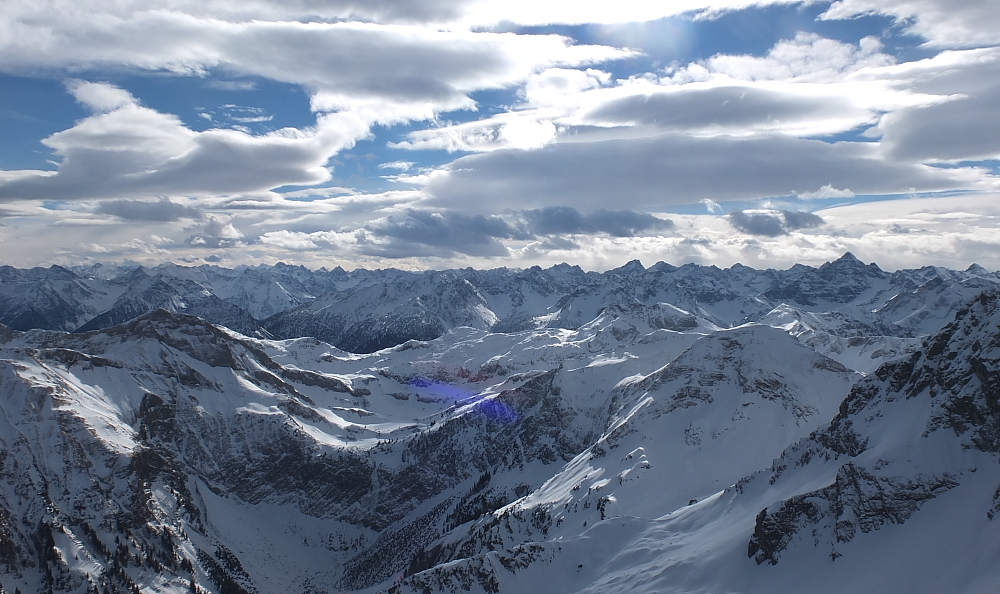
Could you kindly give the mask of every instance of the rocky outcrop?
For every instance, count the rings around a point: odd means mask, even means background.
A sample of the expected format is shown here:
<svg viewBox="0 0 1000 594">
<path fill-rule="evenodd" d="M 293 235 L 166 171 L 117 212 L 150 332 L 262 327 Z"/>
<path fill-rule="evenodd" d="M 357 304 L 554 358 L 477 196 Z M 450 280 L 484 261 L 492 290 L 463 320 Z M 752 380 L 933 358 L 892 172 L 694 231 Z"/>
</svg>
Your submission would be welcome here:
<svg viewBox="0 0 1000 594">
<path fill-rule="evenodd" d="M 834 482 L 829 486 L 784 500 L 759 512 L 747 554 L 758 563 L 777 564 L 782 552 L 793 543 L 797 534 L 810 532 L 815 543 L 825 542 L 836 559 L 838 543 L 850 542 L 858 533 L 867 533 L 892 524 L 902 524 L 926 502 L 959 485 L 967 468 L 934 461 L 944 454 L 927 444 L 942 431 L 950 435 L 948 446 L 956 452 L 973 448 L 990 455 L 1000 455 L 1000 391 L 1000 291 L 985 292 L 956 313 L 954 321 L 924 343 L 924 349 L 906 358 L 885 365 L 854 387 L 832 423 L 784 452 L 772 468 L 770 482 L 789 480 L 790 468 L 825 462 L 839 464 Z M 873 461 L 864 455 L 877 444 L 883 453 L 893 441 L 904 446 L 905 455 L 919 462 L 908 465 L 906 474 L 894 470 L 893 460 L 880 456 Z M 923 412 L 918 416 L 899 412 L 916 406 Z M 997 513 L 995 506 L 982 512 L 991 518 Z"/>
</svg>

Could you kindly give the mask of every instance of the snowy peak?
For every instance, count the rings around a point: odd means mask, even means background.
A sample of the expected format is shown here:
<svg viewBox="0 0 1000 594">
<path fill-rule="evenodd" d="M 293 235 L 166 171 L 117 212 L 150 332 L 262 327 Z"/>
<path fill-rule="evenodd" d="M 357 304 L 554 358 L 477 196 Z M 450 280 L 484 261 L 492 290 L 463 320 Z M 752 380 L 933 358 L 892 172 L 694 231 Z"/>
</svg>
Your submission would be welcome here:
<svg viewBox="0 0 1000 594">
<path fill-rule="evenodd" d="M 819 269 L 805 266 L 795 266 L 771 288 L 764 292 L 767 297 L 777 300 L 788 301 L 807 306 L 815 306 L 823 304 L 846 304 L 861 297 L 865 292 L 882 289 L 891 276 L 873 264 L 866 266 L 849 252 L 837 260 L 823 264 Z"/>
<path fill-rule="evenodd" d="M 284 264 L 227 269 L 209 265 L 192 267 L 164 264 L 149 270 L 141 267 L 90 266 L 75 270 L 0 268 L 0 322 L 17 329 L 90 330 L 116 324 L 160 307 L 193 314 L 247 334 L 265 336 L 264 326 L 279 337 L 314 336 L 348 349 L 370 351 L 397 345 L 411 339 L 428 340 L 461 325 L 509 333 L 548 328 L 579 329 L 595 320 L 610 305 L 655 307 L 662 302 L 687 312 L 712 327 L 725 328 L 762 320 L 782 305 L 837 320 L 813 331 L 822 335 L 810 345 L 868 372 L 887 353 L 905 352 L 909 340 L 940 329 L 964 300 L 1000 281 L 999 276 L 974 268 L 962 272 L 930 267 L 887 273 L 848 254 L 818 268 L 796 265 L 787 270 L 756 270 L 739 264 L 727 269 L 687 264 L 678 268 L 661 262 L 647 269 L 637 260 L 600 274 L 564 264 L 543 268 L 409 272 L 397 270 L 316 270 Z M 860 354 L 849 342 L 860 336 L 869 343 Z"/>
<path fill-rule="evenodd" d="M 451 272 L 415 276 L 409 282 L 383 283 L 362 286 L 344 291 L 327 293 L 314 301 L 268 318 L 264 325 L 277 337 L 313 336 L 349 351 L 366 353 L 398 345 L 409 340 L 431 340 L 456 327 L 465 326 L 486 330 L 498 321 L 486 300 L 470 282 Z"/>
<path fill-rule="evenodd" d="M 149 312 L 159 309 L 196 315 L 217 324 L 223 325 L 248 335 L 264 335 L 263 330 L 254 318 L 238 307 L 224 301 L 196 282 L 157 274 L 150 276 L 141 268 L 137 268 L 118 280 L 125 289 L 111 307 L 75 330 L 85 332 L 117 325 Z"/>
<path fill-rule="evenodd" d="M 627 278 L 640 275 L 646 272 L 646 270 L 638 259 L 634 259 L 620 267 L 611 270 L 608 272 Z"/>
</svg>

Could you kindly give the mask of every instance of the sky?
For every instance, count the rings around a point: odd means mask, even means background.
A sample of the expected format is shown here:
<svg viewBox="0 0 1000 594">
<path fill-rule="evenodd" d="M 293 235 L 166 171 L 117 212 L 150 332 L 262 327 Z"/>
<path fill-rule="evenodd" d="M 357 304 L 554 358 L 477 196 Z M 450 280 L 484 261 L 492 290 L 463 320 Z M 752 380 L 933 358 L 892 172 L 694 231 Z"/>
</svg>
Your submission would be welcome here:
<svg viewBox="0 0 1000 594">
<path fill-rule="evenodd" d="M 549 266 L 563 261 L 596 271 L 632 260 L 784 268 L 833 260 L 848 251 L 887 270 L 928 265 L 1000 269 L 1000 4 L 981 0 L 619 0 L 615 2 L 535 0 L 49 0 L 4 0 L 0 18 L 0 263 L 22 267 L 112 262 L 250 265 L 282 262 L 318 267 L 427 269 Z"/>
</svg>

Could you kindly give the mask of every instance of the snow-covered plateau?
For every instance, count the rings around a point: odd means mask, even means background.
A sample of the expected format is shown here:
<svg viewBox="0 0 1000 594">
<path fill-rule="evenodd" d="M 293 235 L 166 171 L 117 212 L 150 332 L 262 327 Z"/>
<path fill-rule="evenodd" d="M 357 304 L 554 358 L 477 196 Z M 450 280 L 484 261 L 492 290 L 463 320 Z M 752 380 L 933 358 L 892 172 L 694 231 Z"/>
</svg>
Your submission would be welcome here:
<svg viewBox="0 0 1000 594">
<path fill-rule="evenodd" d="M 974 265 L 963 272 L 931 267 L 890 273 L 848 255 L 822 266 L 771 270 L 632 263 L 601 274 L 562 264 L 551 268 L 429 271 L 307 269 L 283 264 L 229 269 L 212 266 L 0 268 L 0 592 L 12 593 L 460 593 L 994 593 L 1000 590 L 1000 293 L 1000 275 Z"/>
</svg>

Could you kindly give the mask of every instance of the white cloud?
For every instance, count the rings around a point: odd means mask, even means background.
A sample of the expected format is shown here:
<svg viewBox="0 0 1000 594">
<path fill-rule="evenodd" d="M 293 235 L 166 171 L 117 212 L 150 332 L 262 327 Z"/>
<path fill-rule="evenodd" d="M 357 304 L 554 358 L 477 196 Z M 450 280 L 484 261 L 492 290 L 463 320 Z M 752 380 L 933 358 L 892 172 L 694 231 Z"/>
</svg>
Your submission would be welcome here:
<svg viewBox="0 0 1000 594">
<path fill-rule="evenodd" d="M 669 131 L 691 134 L 747 136 L 778 133 L 802 137 L 830 136 L 877 124 L 884 113 L 908 107 L 922 107 L 952 101 L 952 95 L 915 92 L 902 83 L 892 58 L 880 52 L 880 45 L 869 37 L 854 45 L 802 33 L 793 40 L 780 41 L 763 57 L 719 55 L 705 61 L 670 69 L 662 77 L 650 75 L 612 82 L 606 73 L 591 69 L 586 71 L 555 68 L 527 77 L 521 102 L 511 110 L 476 121 L 417 130 L 409 134 L 406 141 L 391 146 L 398 148 L 480 152 L 508 148 L 533 148 L 554 142 L 583 142 L 646 137 Z M 520 142 L 512 142 L 504 130 L 512 128 L 535 132 Z M 541 127 L 550 121 L 555 127 Z"/>
<path fill-rule="evenodd" d="M 963 48 L 991 46 L 1000 43 L 1000 13 L 994 3 L 989 0 L 838 0 L 820 17 L 828 19 L 848 19 L 867 14 L 882 14 L 894 17 L 899 22 L 904 24 L 907 32 L 923 37 L 931 47 Z"/>
<path fill-rule="evenodd" d="M 100 113 L 109 112 L 127 105 L 137 105 L 137 100 L 127 91 L 106 83 L 95 83 L 72 78 L 66 84 L 67 88 L 79 102 Z"/>
<path fill-rule="evenodd" d="M 882 52 L 882 43 L 876 37 L 864 37 L 857 46 L 809 33 L 799 32 L 794 39 L 780 41 L 763 57 L 744 55 L 718 55 L 704 61 L 669 72 L 671 81 L 678 83 L 706 80 L 721 75 L 737 80 L 752 81 L 798 80 L 804 82 L 822 82 L 839 79 L 845 74 L 863 69 L 891 65 L 896 61 L 893 57 Z"/>
<path fill-rule="evenodd" d="M 840 189 L 836 188 L 831 184 L 826 184 L 815 191 L 809 192 L 801 192 L 797 194 L 798 198 L 806 200 L 836 198 L 852 198 L 856 194 L 849 189 Z"/>
<path fill-rule="evenodd" d="M 18 216 L 4 219 L 0 240 L 11 262 L 98 257 L 205 258 L 206 247 L 230 250 L 236 260 L 273 261 L 295 255 L 314 266 L 345 262 L 406 266 L 495 265 L 498 256 L 519 266 L 570 259 L 596 269 L 633 259 L 776 265 L 832 259 L 848 249 L 871 260 L 890 253 L 898 263 L 949 263 L 976 252 L 996 255 L 995 221 L 978 199 L 964 196 L 940 203 L 971 211 L 960 220 L 939 209 L 920 211 L 912 200 L 887 202 L 896 211 L 858 208 L 817 213 L 827 225 L 788 211 L 751 212 L 738 221 L 757 236 L 737 234 L 724 216 L 666 215 L 677 224 L 670 233 L 618 238 L 581 232 L 589 241 L 532 240 L 501 224 L 516 213 L 572 205 L 589 214 L 608 207 L 661 214 L 669 205 L 703 203 L 710 213 L 721 212 L 720 201 L 795 195 L 809 200 L 918 190 L 993 189 L 998 181 L 987 169 L 963 166 L 966 161 L 1000 158 L 1000 138 L 993 124 L 1000 99 L 1000 56 L 995 49 L 945 52 L 926 60 L 897 65 L 874 37 L 852 44 L 803 33 L 778 43 L 762 56 L 721 55 L 620 81 L 591 66 L 635 54 L 613 48 L 580 45 L 560 36 L 491 33 L 469 27 L 504 20 L 521 24 L 634 21 L 687 12 L 707 18 L 730 9 L 796 1 L 711 0 L 542 3 L 523 0 L 291 0 L 281 3 L 258 0 L 125 0 L 113 2 L 8 0 L 0 17 L 0 72 L 22 73 L 42 70 L 98 80 L 103 70 L 235 77 L 233 82 L 204 82 L 231 90 L 254 88 L 256 76 L 300 86 L 308 93 L 316 125 L 255 135 L 242 126 L 268 121 L 264 111 L 231 105 L 198 115 L 229 130 L 194 131 L 173 115 L 147 107 L 127 90 L 102 82 L 68 79 L 67 90 L 93 114 L 43 141 L 61 159 L 56 172 L 0 171 L 0 200 L 18 200 Z M 432 171 L 403 160 L 379 165 L 388 180 L 424 189 L 368 196 L 340 186 L 273 194 L 274 187 L 330 182 L 329 158 L 371 134 L 372 126 L 431 120 L 435 127 L 415 131 L 394 147 L 479 152 Z M 873 11 L 891 16 L 938 48 L 998 44 L 998 11 L 983 0 L 845 0 L 833 4 L 824 18 L 848 18 Z M 436 120 L 447 110 L 476 110 L 475 91 L 517 89 L 517 104 L 460 125 Z M 813 140 L 864 129 L 871 143 Z M 68 200 L 63 211 L 32 210 L 31 204 L 55 196 Z M 773 219 L 785 233 L 761 235 Z"/>
<path fill-rule="evenodd" d="M 528 25 L 551 24 L 619 23 L 651 20 L 688 13 L 706 15 L 714 15 L 730 10 L 778 4 L 798 4 L 803 0 L 675 0 L 668 2 L 645 0 L 624 0 L 613 3 L 596 0 L 558 1 L 500 0 L 285 0 L 278 2 L 271 0 L 121 0 L 111 3 L 88 0 L 53 0 L 45 4 L 50 12 L 79 18 L 98 13 L 123 20 L 146 11 L 183 13 L 202 18 L 212 18 L 229 22 L 266 21 L 295 21 L 310 22 L 360 21 L 382 23 L 425 23 L 443 27 L 475 27 L 505 22 Z M 27 0 L 7 0 L 5 10 L 13 16 L 35 15 L 40 11 L 37 5 Z"/>
<path fill-rule="evenodd" d="M 320 231 L 308 233 L 283 230 L 278 230 L 263 234 L 259 239 L 262 244 L 292 251 L 304 251 L 327 250 L 339 251 L 352 248 L 357 245 L 357 232 Z"/>
<path fill-rule="evenodd" d="M 460 21 L 472 24 L 490 24 L 504 21 L 527 25 L 601 23 L 607 24 L 646 21 L 688 13 L 709 16 L 732 10 L 755 6 L 762 6 L 782 4 L 799 4 L 803 0 L 672 0 L 668 2 L 652 0 L 622 0 L 615 2 L 600 0 L 579 0 L 572 2 L 525 0 L 470 0 Z"/>
<path fill-rule="evenodd" d="M 526 106 L 535 107 L 561 106 L 583 93 L 607 85 L 612 81 L 609 73 L 594 69 L 581 70 L 560 68 L 549 68 L 539 73 L 529 76 L 524 84 L 523 95 Z"/>
<path fill-rule="evenodd" d="M 23 9 L 10 12 L 1 22 L 9 34 L 0 36 L 0 69 L 11 72 L 42 68 L 81 69 L 109 67 L 198 75 L 217 69 L 299 85 L 311 92 L 313 108 L 318 111 L 353 110 L 365 122 L 387 124 L 432 117 L 441 111 L 474 107 L 468 92 L 512 86 L 545 67 L 585 65 L 630 56 L 634 53 L 607 47 L 570 44 L 568 39 L 553 35 L 522 35 L 440 30 L 425 27 L 348 22 L 325 23 L 249 21 L 231 22 L 176 12 L 146 10 L 113 17 L 96 7 L 93 13 L 73 11 L 62 13 L 45 6 L 45 16 Z"/>
<path fill-rule="evenodd" d="M 392 251 L 396 237 L 361 233 L 361 225 L 336 229 L 335 219 L 326 219 L 326 229 L 282 230 L 283 205 L 277 203 L 272 210 L 254 214 L 252 220 L 271 220 L 272 230 L 254 234 L 247 219 L 219 219 L 218 232 L 243 245 L 225 251 L 228 265 L 295 261 L 314 268 L 322 266 L 428 268 L 550 265 L 569 260 L 587 269 L 606 270 L 638 257 L 646 266 L 661 260 L 676 264 L 691 262 L 729 266 L 738 262 L 755 267 L 787 268 L 796 262 L 817 265 L 851 251 L 866 262 L 874 261 L 887 270 L 931 264 L 963 269 L 974 261 L 992 270 L 1000 269 L 1000 239 L 995 230 L 1000 214 L 1000 194 L 985 194 L 943 198 L 904 199 L 859 204 L 817 211 L 827 225 L 771 237 L 736 234 L 726 217 L 711 215 L 669 215 L 675 224 L 669 233 L 616 237 L 607 234 L 587 235 L 585 241 L 568 241 L 501 239 L 509 254 L 501 261 L 492 255 L 470 255 L 443 249 L 423 248 L 421 252 Z M 6 263 L 18 266 L 118 261 L 127 257 L 151 265 L 165 260 L 198 262 L 219 251 L 209 251 L 209 237 L 200 246 L 187 243 L 192 234 L 207 230 L 175 222 L 132 221 L 129 225 L 91 225 L 82 221 L 86 211 L 48 210 L 20 203 L 17 222 L 0 228 L 0 240 Z M 231 224 L 237 233 L 224 229 Z"/>
<path fill-rule="evenodd" d="M 108 84 L 73 80 L 66 84 L 76 98 L 98 113 L 43 141 L 63 159 L 57 176 L 22 174 L 20 180 L 0 186 L 0 198 L 31 198 L 56 191 L 65 197 L 196 195 L 263 191 L 286 184 L 309 185 L 324 182 L 331 176 L 323 166 L 333 154 L 369 136 L 372 125 L 391 125 L 435 118 L 441 111 L 476 108 L 470 92 L 514 86 L 541 70 L 557 66 L 579 66 L 631 56 L 634 52 L 599 46 L 575 45 L 568 38 L 552 35 L 516 35 L 354 22 L 230 21 L 204 16 L 207 12 L 183 3 L 194 11 L 141 10 L 129 2 L 105 8 L 74 6 L 62 12 L 17 2 L 0 20 L 0 65 L 1 71 L 16 72 L 41 68 L 72 70 L 111 68 L 203 75 L 215 69 L 300 85 L 308 91 L 313 109 L 319 113 L 313 130 L 284 129 L 255 137 L 245 125 L 270 119 L 265 113 L 228 110 L 226 118 L 212 118 L 213 122 L 229 121 L 230 130 L 214 129 L 199 133 L 185 127 L 177 117 L 144 107 L 126 90 Z M 496 138 L 506 146 L 534 148 L 554 138 L 556 128 L 547 121 L 526 122 L 513 119 L 496 129 Z"/>
<path fill-rule="evenodd" d="M 704 204 L 709 213 L 715 214 L 720 213 L 722 209 L 721 205 L 717 202 L 711 199 L 707 198 L 700 199 L 700 203 Z"/>
<path fill-rule="evenodd" d="M 194 234 L 189 237 L 187 241 L 191 246 L 202 247 L 222 248 L 244 245 L 238 241 L 244 237 L 243 233 L 235 227 L 231 220 L 224 220 L 214 216 L 209 216 L 207 222 L 196 229 Z"/>
<path fill-rule="evenodd" d="M 380 169 L 391 169 L 401 171 L 407 171 L 413 167 L 415 163 L 411 161 L 394 161 L 379 164 L 378 167 Z"/>
<path fill-rule="evenodd" d="M 57 173 L 10 175 L 0 182 L 0 199 L 27 199 L 56 196 L 62 199 L 84 198 L 222 194 L 265 191 L 286 184 L 310 185 L 326 181 L 331 176 L 324 166 L 329 157 L 368 131 L 364 124 L 351 121 L 339 114 L 320 116 L 316 129 L 307 133 L 284 131 L 256 136 L 233 130 L 214 129 L 198 132 L 188 129 L 177 117 L 140 106 L 134 100 L 121 103 L 117 108 L 85 118 L 69 129 L 55 134 L 42 141 L 63 158 Z M 131 96 L 111 85 L 78 85 L 74 88 L 105 109 L 114 103 L 107 98 Z"/>
</svg>

